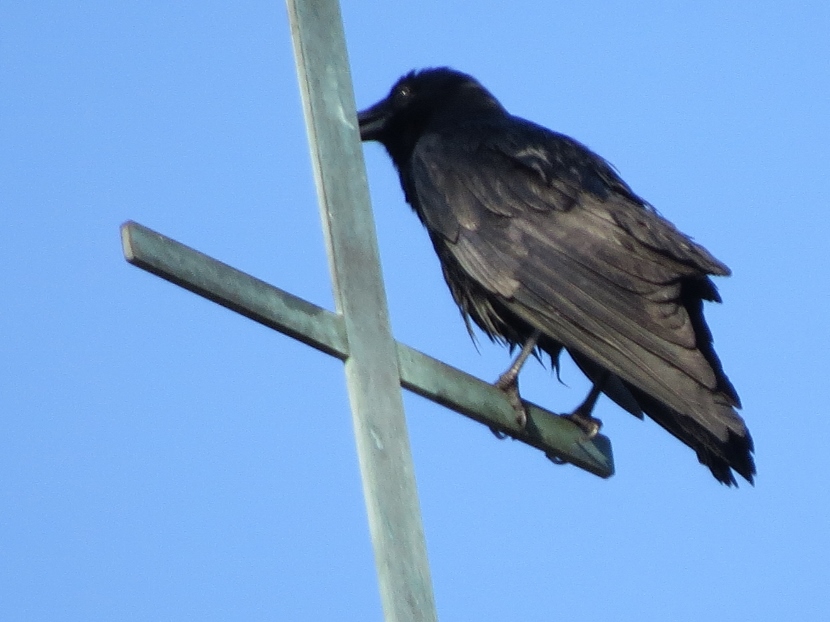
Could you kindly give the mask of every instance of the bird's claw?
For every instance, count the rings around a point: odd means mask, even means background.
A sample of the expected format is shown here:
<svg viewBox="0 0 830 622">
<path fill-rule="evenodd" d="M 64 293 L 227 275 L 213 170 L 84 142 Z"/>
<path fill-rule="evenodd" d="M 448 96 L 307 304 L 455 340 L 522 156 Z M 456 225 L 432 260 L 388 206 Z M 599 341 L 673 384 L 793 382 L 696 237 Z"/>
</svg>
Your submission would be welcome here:
<svg viewBox="0 0 830 622">
<path fill-rule="evenodd" d="M 562 465 L 567 464 L 567 461 L 560 457 L 550 452 L 545 454 L 545 457 L 553 463 L 557 465 Z"/>
<path fill-rule="evenodd" d="M 581 429 L 589 440 L 593 439 L 599 432 L 602 426 L 602 421 L 578 411 L 576 411 L 570 414 L 562 415 L 565 418 L 571 421 Z"/>
<path fill-rule="evenodd" d="M 497 439 L 502 440 L 506 439 L 509 435 L 493 426 L 490 426 L 490 428 L 489 428 L 491 432 Z"/>
<path fill-rule="evenodd" d="M 500 376 L 498 380 L 494 383 L 494 386 L 504 392 L 516 415 L 515 420 L 518 426 L 523 430 L 527 423 L 527 414 L 520 395 L 518 385 L 518 375 L 509 371 Z"/>
</svg>

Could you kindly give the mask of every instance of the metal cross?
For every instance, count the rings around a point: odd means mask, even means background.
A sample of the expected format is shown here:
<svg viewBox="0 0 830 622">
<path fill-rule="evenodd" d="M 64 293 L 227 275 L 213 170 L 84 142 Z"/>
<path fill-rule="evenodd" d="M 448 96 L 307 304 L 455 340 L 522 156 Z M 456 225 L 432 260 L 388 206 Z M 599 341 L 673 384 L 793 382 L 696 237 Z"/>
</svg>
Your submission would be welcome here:
<svg viewBox="0 0 830 622">
<path fill-rule="evenodd" d="M 401 393 L 401 386 L 541 450 L 552 459 L 571 463 L 604 478 L 614 474 L 609 440 L 602 435 L 588 441 L 574 424 L 525 401 L 529 421 L 524 429 L 517 427 L 514 411 L 499 389 L 395 341 L 391 334 L 356 117 L 352 85 L 338 0 L 288 0 L 291 29 L 336 304 L 334 314 L 131 221 L 121 226 L 124 255 L 130 263 L 344 361 L 356 442 L 385 618 L 388 622 L 436 621 L 436 615 Z"/>
</svg>

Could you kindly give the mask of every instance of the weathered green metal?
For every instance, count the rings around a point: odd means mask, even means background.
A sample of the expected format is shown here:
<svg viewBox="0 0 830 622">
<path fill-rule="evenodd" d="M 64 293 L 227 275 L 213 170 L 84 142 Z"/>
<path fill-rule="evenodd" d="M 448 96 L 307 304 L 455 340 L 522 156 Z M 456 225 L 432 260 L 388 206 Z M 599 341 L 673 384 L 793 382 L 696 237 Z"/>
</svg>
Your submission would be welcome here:
<svg viewBox="0 0 830 622">
<path fill-rule="evenodd" d="M 121 226 L 122 250 L 128 262 L 275 330 L 279 331 L 319 350 L 343 360 L 349 355 L 345 329 L 342 317 L 288 293 L 139 224 L 129 220 Z"/>
<path fill-rule="evenodd" d="M 348 359 L 349 350 L 343 317 L 290 294 L 134 222 L 126 222 L 121 229 L 125 258 L 131 263 L 191 291 L 342 360 Z M 602 434 L 588 441 L 576 425 L 528 401 L 524 402 L 528 415 L 528 424 L 524 430 L 518 428 L 512 408 L 501 392 L 485 382 L 401 343 L 397 343 L 397 360 L 403 387 L 490 427 L 495 428 L 539 449 L 545 453 L 580 467 L 601 477 L 610 477 L 614 470 L 610 442 Z"/>
<path fill-rule="evenodd" d="M 515 412 L 502 391 L 490 384 L 409 347 L 398 343 L 398 353 L 402 387 L 454 410 L 493 429 L 500 431 L 541 450 L 549 457 L 558 461 L 568 462 L 604 478 L 610 477 L 614 472 L 610 440 L 601 434 L 589 440 L 579 427 L 567 419 L 552 413 L 526 400 L 522 400 L 527 412 L 527 423 L 523 429 L 517 424 Z"/>
<path fill-rule="evenodd" d="M 347 50 L 338 0 L 287 0 L 289 18 L 322 221 L 326 239 L 336 307 L 343 318 L 349 349 L 345 369 L 360 467 L 385 619 L 389 622 L 434 622 L 437 618 L 402 399 L 395 344 L 391 332 L 360 141 Z"/>
</svg>

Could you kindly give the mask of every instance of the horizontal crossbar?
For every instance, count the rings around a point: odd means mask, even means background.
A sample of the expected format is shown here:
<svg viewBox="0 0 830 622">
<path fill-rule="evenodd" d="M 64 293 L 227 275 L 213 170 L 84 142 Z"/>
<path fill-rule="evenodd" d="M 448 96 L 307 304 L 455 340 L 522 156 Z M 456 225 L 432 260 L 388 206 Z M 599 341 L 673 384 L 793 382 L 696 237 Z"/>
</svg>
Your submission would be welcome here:
<svg viewBox="0 0 830 622">
<path fill-rule="evenodd" d="M 135 222 L 129 221 L 121 226 L 123 251 L 128 262 L 221 305 L 344 361 L 350 354 L 342 317 L 240 271 Z M 602 434 L 588 440 L 581 429 L 571 422 L 532 403 L 524 401 L 528 416 L 527 425 L 521 429 L 515 421 L 515 413 L 503 393 L 492 385 L 405 345 L 396 342 L 401 386 L 540 450 L 553 459 L 568 462 L 601 477 L 610 477 L 614 471 L 610 441 Z"/>
</svg>

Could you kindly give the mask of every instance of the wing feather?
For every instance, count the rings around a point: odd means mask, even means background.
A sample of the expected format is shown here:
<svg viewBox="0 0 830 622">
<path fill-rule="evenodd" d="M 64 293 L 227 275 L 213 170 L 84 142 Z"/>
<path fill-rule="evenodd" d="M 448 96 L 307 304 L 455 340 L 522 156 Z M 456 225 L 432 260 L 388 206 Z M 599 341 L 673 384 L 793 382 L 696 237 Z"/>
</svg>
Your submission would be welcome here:
<svg viewBox="0 0 830 622">
<path fill-rule="evenodd" d="M 529 325 L 588 358 L 726 442 L 731 434 L 746 435 L 745 425 L 731 406 L 735 402 L 720 390 L 719 365 L 716 370 L 699 347 L 700 336 L 681 298 L 682 282 L 730 273 L 726 267 L 638 199 L 621 181 L 596 192 L 596 183 L 579 186 L 578 171 L 560 175 L 543 167 L 556 161 L 542 149 L 513 158 L 502 148 L 462 146 L 428 136 L 419 141 L 410 164 L 418 202 L 416 210 L 429 229 L 440 255 L 500 300 L 501 304 Z M 683 422 L 667 422 L 677 436 L 683 435 Z"/>
</svg>

